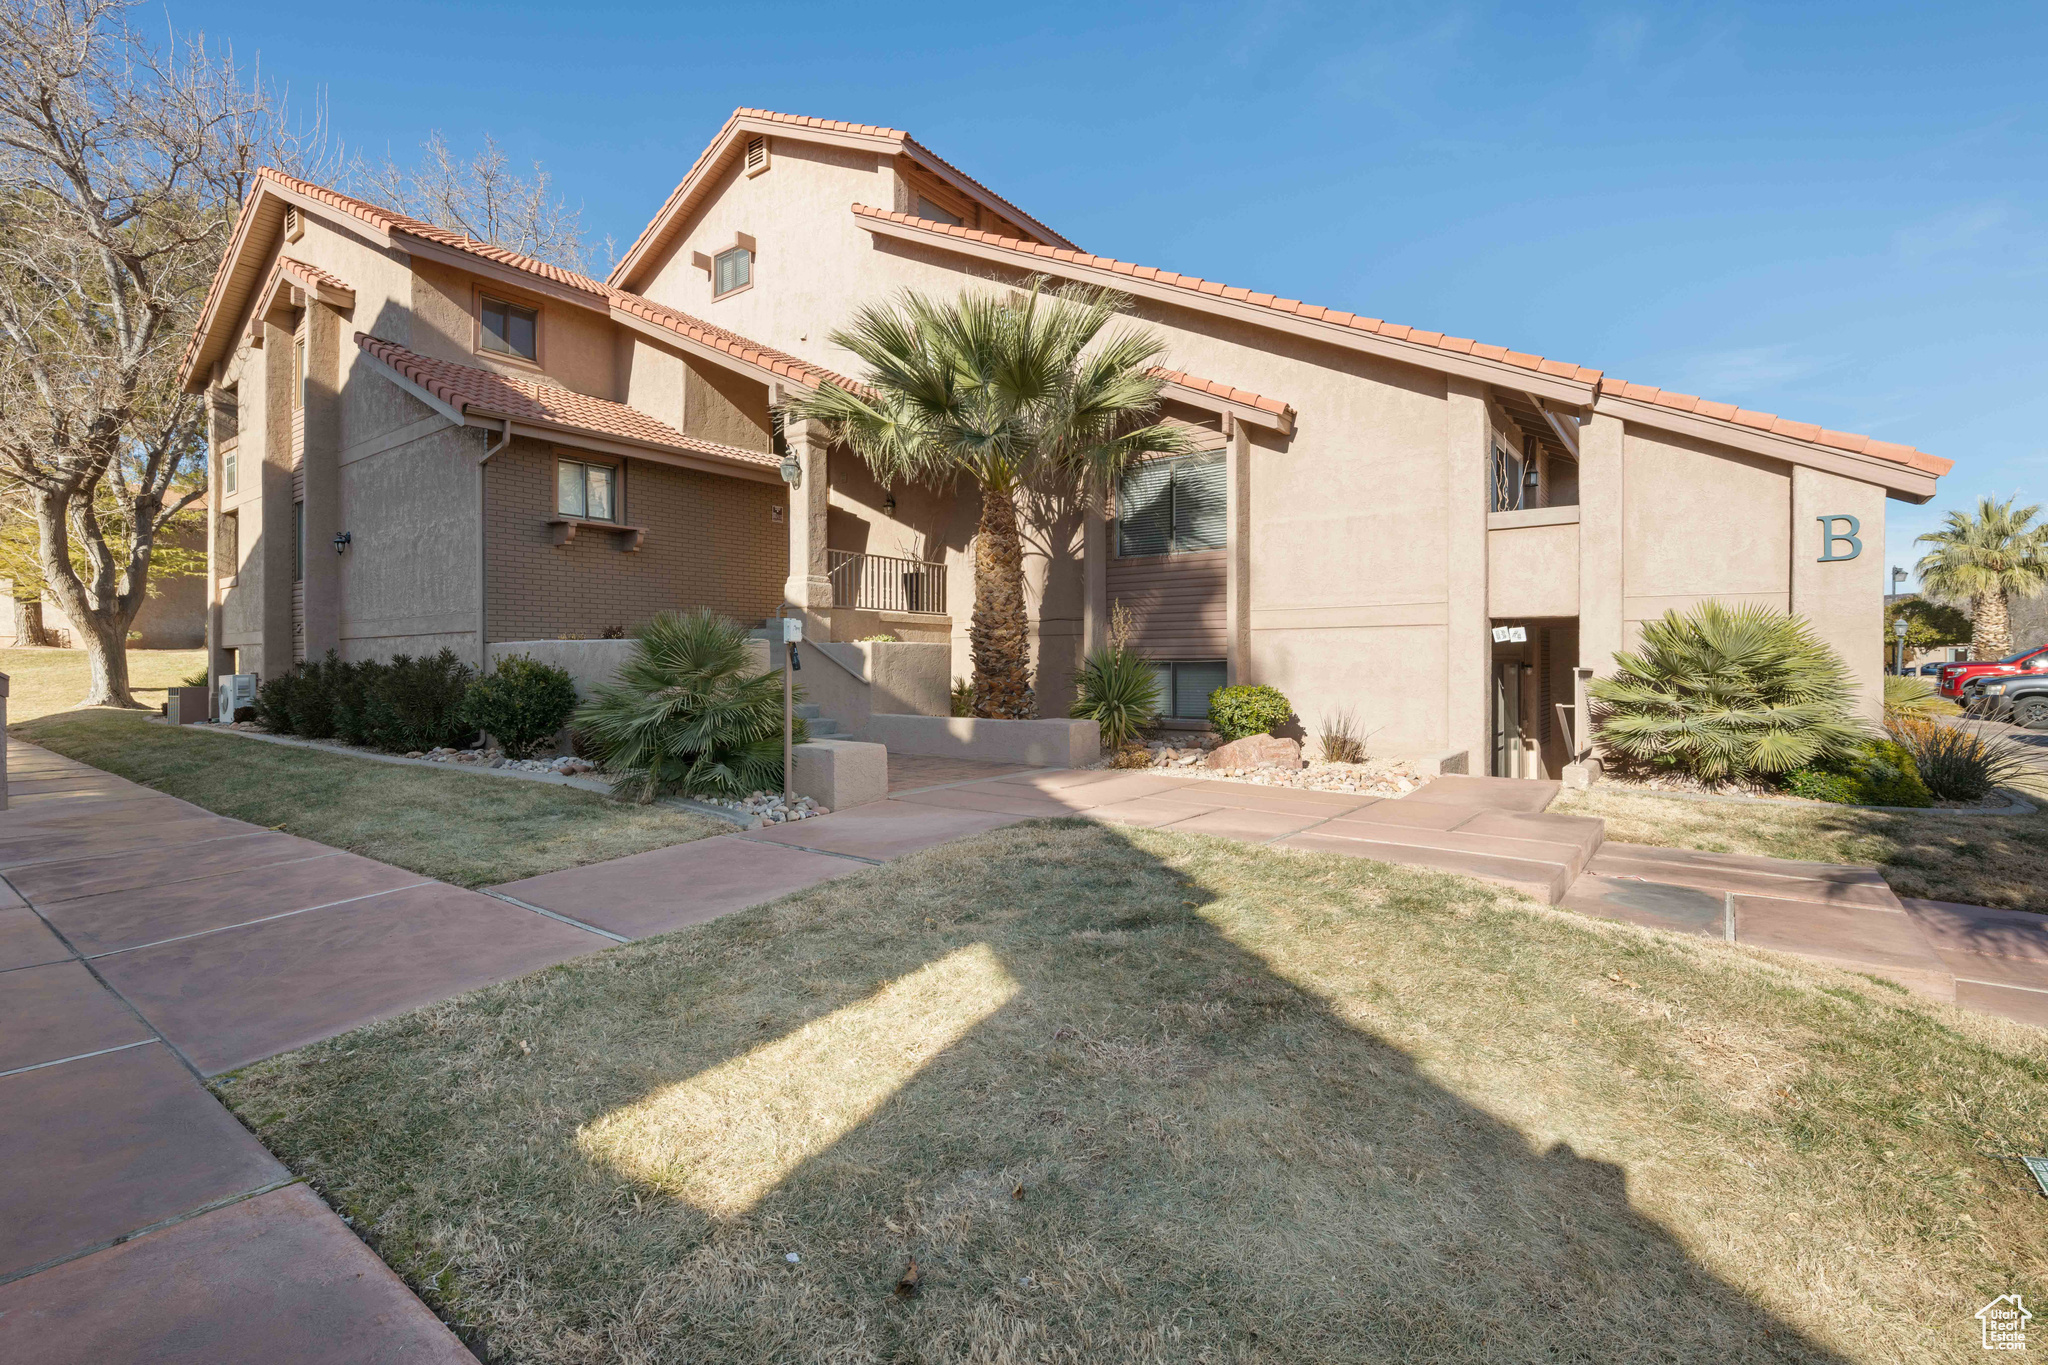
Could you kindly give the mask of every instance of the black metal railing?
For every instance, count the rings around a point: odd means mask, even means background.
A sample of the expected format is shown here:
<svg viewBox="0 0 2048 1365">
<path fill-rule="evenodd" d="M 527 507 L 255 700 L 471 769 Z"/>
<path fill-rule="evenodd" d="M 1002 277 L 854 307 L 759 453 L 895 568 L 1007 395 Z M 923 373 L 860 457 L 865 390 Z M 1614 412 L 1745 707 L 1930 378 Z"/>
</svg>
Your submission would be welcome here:
<svg viewBox="0 0 2048 1365">
<path fill-rule="evenodd" d="M 946 611 L 945 566 L 941 563 L 828 549 L 828 573 L 835 605 L 869 610 L 942 613 Z"/>
</svg>

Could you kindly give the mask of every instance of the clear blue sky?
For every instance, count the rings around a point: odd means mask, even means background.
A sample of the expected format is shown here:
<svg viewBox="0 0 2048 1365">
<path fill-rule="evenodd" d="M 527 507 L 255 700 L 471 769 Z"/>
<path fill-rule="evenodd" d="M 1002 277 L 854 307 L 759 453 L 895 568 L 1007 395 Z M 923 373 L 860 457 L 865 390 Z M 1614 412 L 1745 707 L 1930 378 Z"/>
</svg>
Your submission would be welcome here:
<svg viewBox="0 0 2048 1365">
<path fill-rule="evenodd" d="M 1586 364 L 1621 377 L 1915 445 L 1958 462 L 1929 507 L 1890 502 L 1888 563 L 1912 564 L 1911 536 L 1985 493 L 2048 502 L 2048 246 L 2046 5 L 1777 4 L 1727 6 L 1403 5 L 988 6 L 461 4 L 328 8 L 168 1 L 171 22 L 233 43 L 301 99 L 323 92 L 334 130 L 354 148 L 406 158 L 433 128 L 467 152 L 489 131 L 517 159 L 541 159 L 593 237 L 629 242 L 736 105 L 899 126 L 1090 250 Z"/>
</svg>

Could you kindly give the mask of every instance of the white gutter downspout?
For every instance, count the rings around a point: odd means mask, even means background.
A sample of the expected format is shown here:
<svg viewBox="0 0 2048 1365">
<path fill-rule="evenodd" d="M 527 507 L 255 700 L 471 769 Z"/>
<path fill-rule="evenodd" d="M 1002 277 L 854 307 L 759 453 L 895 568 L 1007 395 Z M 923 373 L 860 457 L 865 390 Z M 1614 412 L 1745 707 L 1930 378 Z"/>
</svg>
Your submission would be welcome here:
<svg viewBox="0 0 2048 1365">
<path fill-rule="evenodd" d="M 503 419 L 502 431 L 476 461 L 476 486 L 479 510 L 478 613 L 479 673 L 488 672 L 487 615 L 487 558 L 488 514 L 484 466 L 496 455 L 506 448 L 512 438 L 512 419 L 508 416 Z"/>
</svg>

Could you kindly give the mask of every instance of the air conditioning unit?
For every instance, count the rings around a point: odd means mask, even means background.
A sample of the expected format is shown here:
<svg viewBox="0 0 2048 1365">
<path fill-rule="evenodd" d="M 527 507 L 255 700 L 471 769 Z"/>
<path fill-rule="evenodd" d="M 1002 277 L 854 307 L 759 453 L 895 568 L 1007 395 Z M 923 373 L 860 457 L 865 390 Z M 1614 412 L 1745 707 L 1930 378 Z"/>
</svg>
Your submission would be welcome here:
<svg viewBox="0 0 2048 1365">
<path fill-rule="evenodd" d="M 217 681 L 217 695 L 216 718 L 222 724 L 233 720 L 238 709 L 255 705 L 259 675 L 251 673 L 230 675 L 221 675 Z"/>
</svg>

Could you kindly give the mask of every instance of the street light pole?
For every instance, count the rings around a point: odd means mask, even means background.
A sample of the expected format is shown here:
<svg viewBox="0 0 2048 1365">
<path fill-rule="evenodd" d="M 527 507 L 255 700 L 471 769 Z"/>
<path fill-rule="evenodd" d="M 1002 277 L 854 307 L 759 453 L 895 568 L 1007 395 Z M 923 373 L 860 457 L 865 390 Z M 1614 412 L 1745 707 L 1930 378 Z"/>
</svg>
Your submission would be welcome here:
<svg viewBox="0 0 2048 1365">
<path fill-rule="evenodd" d="M 1902 613 L 1894 622 L 1896 641 L 1895 653 L 1896 659 L 1895 672 L 1904 676 L 1904 651 L 1908 625 Z M 1892 596 L 1897 598 L 1900 586 L 1909 574 L 1904 567 L 1894 566 L 1890 569 Z"/>
</svg>

